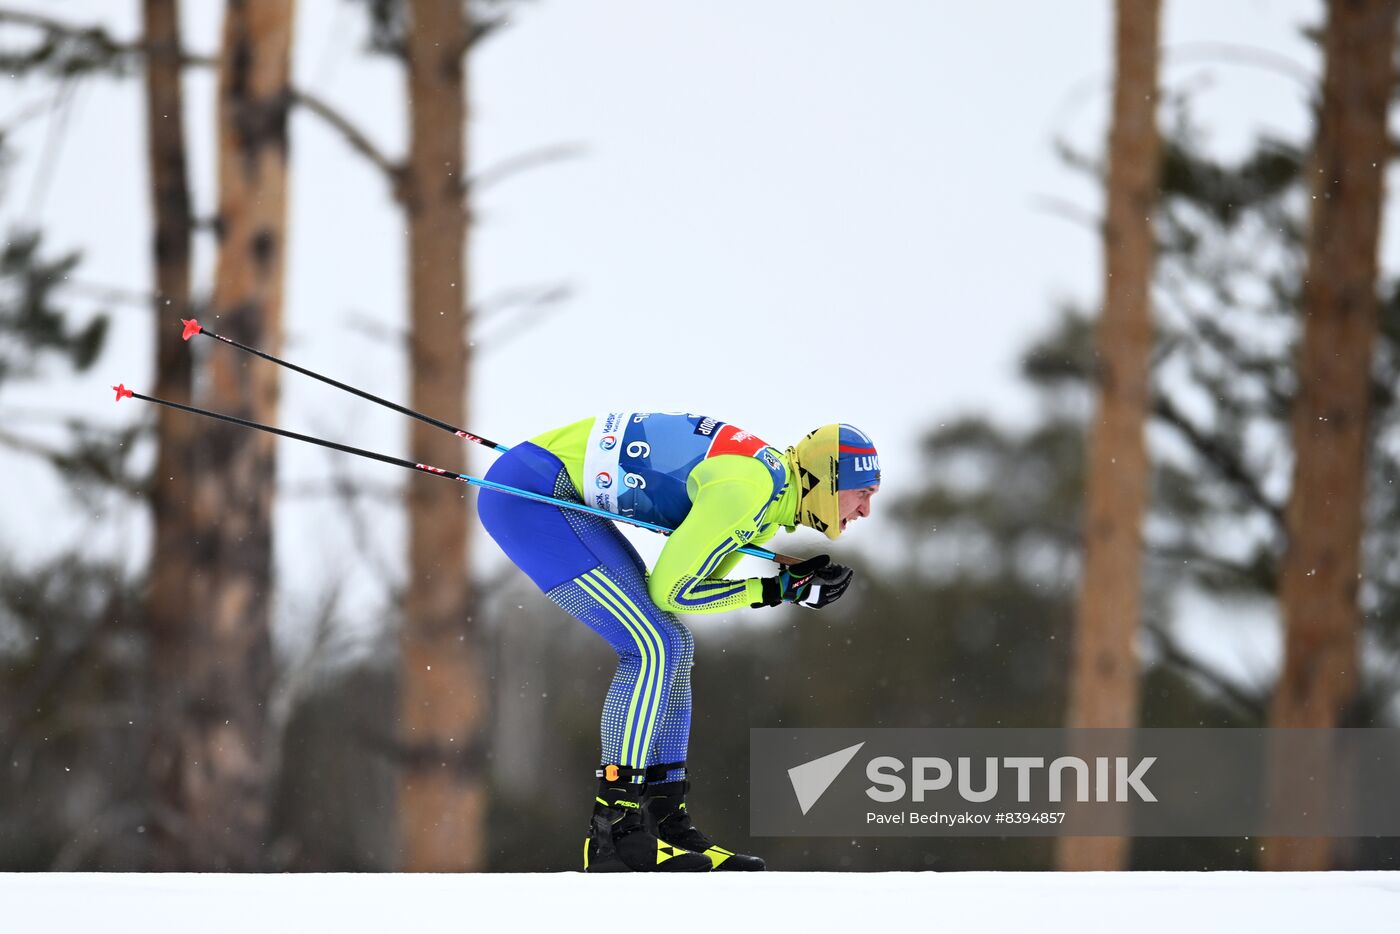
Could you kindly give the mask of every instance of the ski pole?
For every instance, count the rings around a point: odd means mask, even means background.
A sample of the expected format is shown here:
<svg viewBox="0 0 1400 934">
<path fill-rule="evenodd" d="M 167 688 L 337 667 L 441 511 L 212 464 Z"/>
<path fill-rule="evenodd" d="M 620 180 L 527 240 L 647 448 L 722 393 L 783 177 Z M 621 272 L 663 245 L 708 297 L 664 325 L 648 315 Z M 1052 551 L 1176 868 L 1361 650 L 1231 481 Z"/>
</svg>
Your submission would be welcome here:
<svg viewBox="0 0 1400 934">
<path fill-rule="evenodd" d="M 486 446 L 502 453 L 510 449 L 506 446 L 471 433 L 433 417 L 416 411 L 287 361 L 270 354 L 208 330 L 193 319 L 181 319 L 184 326 L 183 338 L 186 342 L 200 333 L 302 374 L 442 429 L 460 438 Z"/>
<path fill-rule="evenodd" d="M 244 419 L 142 394 L 119 384 L 113 387 L 117 402 L 124 398 L 133 398 L 319 446 L 496 491 L 629 524 L 668 535 L 675 530 L 663 526 L 573 502 L 513 487 L 449 470 L 294 432 Z M 798 559 L 754 546 L 741 546 L 737 550 L 742 553 L 787 565 L 801 563 Z"/>
</svg>

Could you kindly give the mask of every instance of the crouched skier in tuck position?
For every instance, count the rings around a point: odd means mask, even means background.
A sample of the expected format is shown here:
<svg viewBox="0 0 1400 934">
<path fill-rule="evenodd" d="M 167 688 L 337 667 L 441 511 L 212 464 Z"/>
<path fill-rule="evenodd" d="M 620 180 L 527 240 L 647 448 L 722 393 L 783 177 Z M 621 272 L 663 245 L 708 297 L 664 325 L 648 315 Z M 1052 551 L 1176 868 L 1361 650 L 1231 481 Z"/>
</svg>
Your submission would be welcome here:
<svg viewBox="0 0 1400 934">
<path fill-rule="evenodd" d="M 836 538 L 851 521 L 870 514 L 870 500 L 880 484 L 878 457 L 870 439 L 850 425 L 824 425 L 784 453 L 738 427 L 699 415 L 667 413 L 611 413 L 550 431 L 511 449 L 489 469 L 489 480 L 674 528 L 651 573 L 613 523 L 595 516 L 487 490 L 480 495 L 479 515 L 489 534 L 550 599 L 605 638 L 620 657 L 602 714 L 602 767 L 583 857 L 587 871 L 649 871 L 762 870 L 763 860 L 723 849 L 694 827 L 686 807 L 686 758 L 691 712 L 692 633 L 674 615 L 796 603 L 817 609 L 837 600 L 848 586 L 852 572 L 821 555 L 766 578 L 726 579 L 741 546 L 766 542 L 781 525 L 791 531 L 798 522 Z"/>
</svg>

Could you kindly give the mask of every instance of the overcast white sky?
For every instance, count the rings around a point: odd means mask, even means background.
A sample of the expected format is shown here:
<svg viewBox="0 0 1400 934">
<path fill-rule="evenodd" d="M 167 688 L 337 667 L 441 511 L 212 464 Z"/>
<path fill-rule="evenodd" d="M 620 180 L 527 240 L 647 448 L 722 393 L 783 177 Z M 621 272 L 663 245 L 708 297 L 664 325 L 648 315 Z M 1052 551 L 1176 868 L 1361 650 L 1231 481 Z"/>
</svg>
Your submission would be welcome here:
<svg viewBox="0 0 1400 934">
<path fill-rule="evenodd" d="M 1112 66 L 1109 1 L 956 3 L 925 0 L 761 0 L 749 3 L 534 0 L 472 59 L 471 161 L 478 172 L 534 148 L 579 143 L 580 157 L 517 176 L 481 193 L 470 259 L 472 296 L 486 302 L 520 288 L 565 283 L 573 297 L 524 336 L 502 341 L 504 319 L 482 329 L 468 428 L 507 443 L 607 408 L 702 411 L 740 424 L 779 445 L 828 420 L 853 421 L 882 448 L 886 502 L 918 484 L 916 439 L 939 420 L 974 408 L 1015 424 L 1034 412 L 1015 374 L 1019 351 L 1052 320 L 1057 300 L 1097 301 L 1101 257 L 1093 232 L 1045 208 L 1047 197 L 1097 214 L 1102 193 L 1058 161 L 1051 142 L 1061 136 L 1092 152 L 1102 147 Z M 391 398 L 407 398 L 403 358 L 392 345 L 345 329 L 355 319 L 397 329 L 405 323 L 402 222 L 381 178 L 312 117 L 294 121 L 285 356 Z M 40 222 L 53 248 L 83 248 L 82 279 L 142 291 L 151 283 L 140 82 L 84 82 L 66 107 L 25 125 L 0 203 L 0 229 Z M 1237 155 L 1261 130 L 1301 138 L 1309 126 L 1305 87 L 1293 76 L 1222 53 L 1221 43 L 1278 56 L 1311 75 L 1319 61 L 1298 30 L 1322 18 L 1315 0 L 1165 0 L 1165 84 L 1193 87 L 1216 154 Z M 295 80 L 354 114 L 386 151 L 401 152 L 403 79 L 396 65 L 363 54 L 363 8 L 341 0 L 301 0 L 297 22 Z M 119 420 L 147 414 L 131 403 L 114 409 L 107 384 L 149 385 L 149 311 L 121 306 L 108 350 L 89 375 L 0 391 L 0 419 L 37 432 L 32 413 L 61 411 Z M 324 502 L 287 500 L 279 507 L 278 562 L 289 606 L 356 567 L 340 522 Z M 45 470 L 6 454 L 8 501 L 0 511 L 2 547 L 36 557 L 72 545 L 90 527 L 73 519 L 65 490 Z M 405 453 L 404 419 L 289 373 L 281 424 L 392 453 Z M 192 75 L 186 86 L 189 139 L 200 211 L 213 205 L 213 77 Z M 111 0 L 8 3 L 136 34 L 139 3 Z M 143 514 L 112 504 L 92 548 L 144 548 Z M 216 50 L 222 4 L 185 2 L 187 45 L 202 52 Z M 280 482 L 296 485 L 325 471 L 326 453 L 284 442 Z M 0 121 L 53 92 L 46 81 L 0 82 Z M 397 563 L 403 534 L 396 518 L 381 523 L 381 554 Z M 407 479 L 380 465 L 353 463 L 354 474 L 397 484 Z M 879 556 L 880 523 L 853 534 L 868 555 Z M 207 284 L 212 252 L 201 250 L 201 284 Z M 490 455 L 472 450 L 469 465 L 484 470 Z M 788 550 L 821 545 L 815 534 Z"/>
</svg>

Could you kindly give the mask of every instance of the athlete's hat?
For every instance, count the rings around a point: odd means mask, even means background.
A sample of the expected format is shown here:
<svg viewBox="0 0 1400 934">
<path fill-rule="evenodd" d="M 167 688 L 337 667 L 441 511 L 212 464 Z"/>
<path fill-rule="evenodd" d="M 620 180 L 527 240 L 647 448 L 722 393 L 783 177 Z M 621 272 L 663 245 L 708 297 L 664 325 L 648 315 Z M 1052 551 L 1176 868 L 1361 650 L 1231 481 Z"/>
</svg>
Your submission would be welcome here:
<svg viewBox="0 0 1400 934">
<path fill-rule="evenodd" d="M 880 485 L 881 477 L 878 453 L 871 439 L 863 432 L 853 426 L 844 423 L 839 426 L 839 462 L 837 485 L 838 490 L 860 489 Z"/>
<path fill-rule="evenodd" d="M 841 532 L 838 490 L 843 489 L 858 489 L 878 484 L 880 480 L 878 455 L 868 436 L 849 425 L 828 424 L 812 431 L 787 452 L 795 474 L 799 497 L 797 521 L 824 534 L 834 540 Z"/>
</svg>

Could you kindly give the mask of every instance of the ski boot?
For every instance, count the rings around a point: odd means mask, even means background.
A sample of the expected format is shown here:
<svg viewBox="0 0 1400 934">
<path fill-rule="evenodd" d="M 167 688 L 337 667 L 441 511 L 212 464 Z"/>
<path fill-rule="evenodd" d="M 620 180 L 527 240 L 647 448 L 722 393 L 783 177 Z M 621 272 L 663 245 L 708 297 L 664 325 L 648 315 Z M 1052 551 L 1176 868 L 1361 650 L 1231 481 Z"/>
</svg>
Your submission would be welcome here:
<svg viewBox="0 0 1400 934">
<path fill-rule="evenodd" d="M 684 768 L 685 762 L 650 766 L 646 771 L 647 784 L 642 799 L 642 814 L 646 829 L 666 843 L 707 857 L 717 871 L 761 871 L 766 869 L 763 859 L 755 856 L 738 854 L 716 845 L 694 826 L 685 802 L 690 783 L 684 780 L 665 781 L 670 770 Z"/>
<path fill-rule="evenodd" d="M 644 786 L 631 780 L 642 775 L 641 770 L 609 764 L 598 771 L 599 788 L 584 848 L 584 869 L 588 872 L 671 871 L 709 871 L 712 867 L 711 859 L 658 839 L 644 824 L 639 800 Z"/>
</svg>

